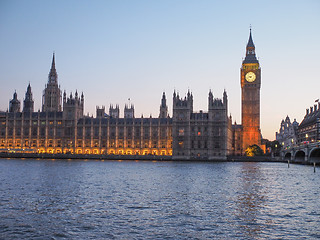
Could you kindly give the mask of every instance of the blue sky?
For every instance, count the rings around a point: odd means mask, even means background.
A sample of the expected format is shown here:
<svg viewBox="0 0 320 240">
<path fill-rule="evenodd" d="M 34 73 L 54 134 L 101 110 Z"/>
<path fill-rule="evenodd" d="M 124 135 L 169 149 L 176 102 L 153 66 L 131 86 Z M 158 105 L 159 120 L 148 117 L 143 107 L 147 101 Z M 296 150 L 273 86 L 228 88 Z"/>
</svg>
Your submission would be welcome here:
<svg viewBox="0 0 320 240">
<path fill-rule="evenodd" d="M 194 111 L 207 110 L 207 101 L 209 89 L 213 91 L 215 97 L 221 97 L 225 87 L 229 97 L 229 111 L 235 121 L 241 123 L 241 107 L 240 68 L 249 34 L 249 26 L 252 25 L 253 38 L 262 69 L 261 108 L 261 128 L 263 136 L 272 140 L 280 125 L 280 121 L 288 115 L 300 122 L 304 117 L 305 109 L 311 106 L 319 96 L 320 78 L 318 73 L 320 68 L 320 1 L 315 0 L 297 1 L 192 1 L 185 0 L 139 1 L 31 1 L 0 0 L 0 110 L 6 110 L 15 89 L 22 102 L 29 81 L 32 87 L 36 110 L 41 108 L 42 94 L 50 68 L 53 50 L 56 55 L 56 66 L 62 91 L 66 90 L 68 94 L 77 90 L 85 93 L 85 113 L 94 114 L 96 106 L 119 104 L 122 110 L 129 97 L 135 106 L 135 117 L 154 115 L 158 116 L 162 92 L 166 91 L 170 114 L 172 110 L 172 95 L 174 88 L 183 96 L 189 88 L 194 94 Z"/>
</svg>

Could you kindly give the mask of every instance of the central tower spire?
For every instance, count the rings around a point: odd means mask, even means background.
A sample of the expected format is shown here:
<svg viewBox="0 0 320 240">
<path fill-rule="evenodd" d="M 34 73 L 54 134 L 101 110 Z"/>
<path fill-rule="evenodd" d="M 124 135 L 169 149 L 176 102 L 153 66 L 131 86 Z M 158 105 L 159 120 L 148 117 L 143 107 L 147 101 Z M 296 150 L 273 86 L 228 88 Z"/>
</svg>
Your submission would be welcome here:
<svg viewBox="0 0 320 240">
<path fill-rule="evenodd" d="M 53 53 L 52 63 L 48 78 L 48 82 L 49 84 L 52 83 L 58 84 L 58 77 L 55 66 L 55 53 Z"/>
<path fill-rule="evenodd" d="M 49 112 L 61 111 L 61 98 L 62 94 L 60 88 L 58 84 L 58 77 L 55 66 L 55 53 L 53 53 L 52 63 L 50 71 L 48 77 L 48 83 L 45 88 L 43 95 L 43 100 L 42 111 Z"/>
<path fill-rule="evenodd" d="M 243 62 L 244 63 L 258 63 L 258 61 L 256 57 L 255 50 L 255 46 L 252 39 L 252 35 L 251 28 L 250 29 L 250 33 L 248 42 L 246 48 L 246 56 Z"/>
</svg>

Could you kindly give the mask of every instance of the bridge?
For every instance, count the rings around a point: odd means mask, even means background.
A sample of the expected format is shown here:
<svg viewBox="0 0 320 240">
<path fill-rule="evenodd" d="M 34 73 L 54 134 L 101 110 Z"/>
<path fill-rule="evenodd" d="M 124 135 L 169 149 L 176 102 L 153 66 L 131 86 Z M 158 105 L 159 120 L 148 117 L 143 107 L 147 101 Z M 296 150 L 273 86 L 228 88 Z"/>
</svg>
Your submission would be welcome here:
<svg viewBox="0 0 320 240">
<path fill-rule="evenodd" d="M 311 163 L 315 162 L 316 163 L 320 163 L 320 141 L 316 141 L 318 142 L 306 142 L 298 145 L 294 145 L 293 147 L 285 149 L 282 150 L 280 154 L 282 159 L 292 161 L 304 163 Z"/>
</svg>

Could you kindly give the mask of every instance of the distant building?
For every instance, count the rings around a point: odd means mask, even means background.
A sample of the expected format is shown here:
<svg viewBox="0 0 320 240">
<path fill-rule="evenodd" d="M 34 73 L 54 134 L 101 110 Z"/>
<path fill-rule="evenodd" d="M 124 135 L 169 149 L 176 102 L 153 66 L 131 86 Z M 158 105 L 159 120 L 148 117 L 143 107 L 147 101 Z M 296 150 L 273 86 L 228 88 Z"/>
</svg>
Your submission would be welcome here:
<svg viewBox="0 0 320 240">
<path fill-rule="evenodd" d="M 303 119 L 298 128 L 298 144 L 300 144 L 320 141 L 320 102 L 318 102 L 318 103 L 308 109 L 306 109 L 306 113 Z"/>
<path fill-rule="evenodd" d="M 276 140 L 282 145 L 282 149 L 289 149 L 293 147 L 293 146 L 297 144 L 297 140 L 298 128 L 299 124 L 296 120 L 296 119 L 291 123 L 290 119 L 287 115 L 286 119 L 281 121 L 279 132 L 276 132 Z"/>
<path fill-rule="evenodd" d="M 228 134 L 230 134 L 228 127 L 232 125 L 229 124 L 229 119 L 227 115 L 228 104 L 226 91 L 223 94 L 223 99 L 214 99 L 211 91 L 209 92 L 208 103 L 208 112 L 201 111 L 197 113 L 193 111 L 193 95 L 188 91 L 186 98 L 180 98 L 178 94 L 174 93 L 173 98 L 173 134 L 172 132 L 173 140 L 173 158 L 177 159 L 182 158 L 191 159 L 195 158 L 214 159 L 225 159 L 230 153 L 231 141 L 229 141 Z"/>
</svg>

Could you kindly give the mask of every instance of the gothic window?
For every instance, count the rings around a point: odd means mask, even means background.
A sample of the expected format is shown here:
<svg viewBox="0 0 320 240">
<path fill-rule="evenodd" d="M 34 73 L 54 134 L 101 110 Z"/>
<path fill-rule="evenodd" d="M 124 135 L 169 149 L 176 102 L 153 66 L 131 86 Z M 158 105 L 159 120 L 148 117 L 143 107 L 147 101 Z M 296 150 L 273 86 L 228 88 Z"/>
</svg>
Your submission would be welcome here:
<svg viewBox="0 0 320 240">
<path fill-rule="evenodd" d="M 1 136 L 5 136 L 5 128 L 2 128 L 1 131 Z"/>
<path fill-rule="evenodd" d="M 153 146 L 151 147 L 156 148 L 157 148 L 157 141 L 153 141 Z"/>
<path fill-rule="evenodd" d="M 33 137 L 37 136 L 37 127 L 33 127 L 32 130 L 32 136 L 35 136 Z"/>
<path fill-rule="evenodd" d="M 166 137 L 166 129 L 164 127 L 161 131 L 161 136 L 162 138 Z"/>
<path fill-rule="evenodd" d="M 94 130 L 94 136 L 97 137 L 99 136 L 99 127 L 95 127 Z"/>
<path fill-rule="evenodd" d="M 82 131 L 82 127 L 78 127 L 77 130 L 77 136 L 78 138 L 82 138 L 82 134 L 83 136 Z"/>
<path fill-rule="evenodd" d="M 184 136 L 184 128 L 179 128 L 179 132 L 178 135 L 180 136 Z"/>
<path fill-rule="evenodd" d="M 109 145 L 109 147 L 115 147 L 115 141 L 114 140 L 110 140 Z"/>
<path fill-rule="evenodd" d="M 107 135 L 108 130 L 106 129 L 108 128 L 104 127 L 102 129 L 102 136 L 106 137 Z"/>
<path fill-rule="evenodd" d="M 43 138 L 45 135 L 45 128 L 43 126 L 40 130 L 40 134 Z"/>
<path fill-rule="evenodd" d="M 20 126 L 17 130 L 16 128 L 16 135 L 19 136 L 21 135 L 21 129 Z"/>
<path fill-rule="evenodd" d="M 52 137 L 54 132 L 53 129 L 54 128 L 49 128 L 48 134 L 51 138 Z"/>
<path fill-rule="evenodd" d="M 27 127 L 25 128 L 24 129 L 24 136 L 28 136 L 29 134 L 29 128 Z"/>
<path fill-rule="evenodd" d="M 61 137 L 62 133 L 61 135 L 62 131 L 61 128 L 57 128 L 59 129 L 56 129 L 56 135 L 57 137 Z"/>
<path fill-rule="evenodd" d="M 85 132 L 86 138 L 92 137 L 91 136 L 91 127 L 86 127 Z"/>
</svg>

